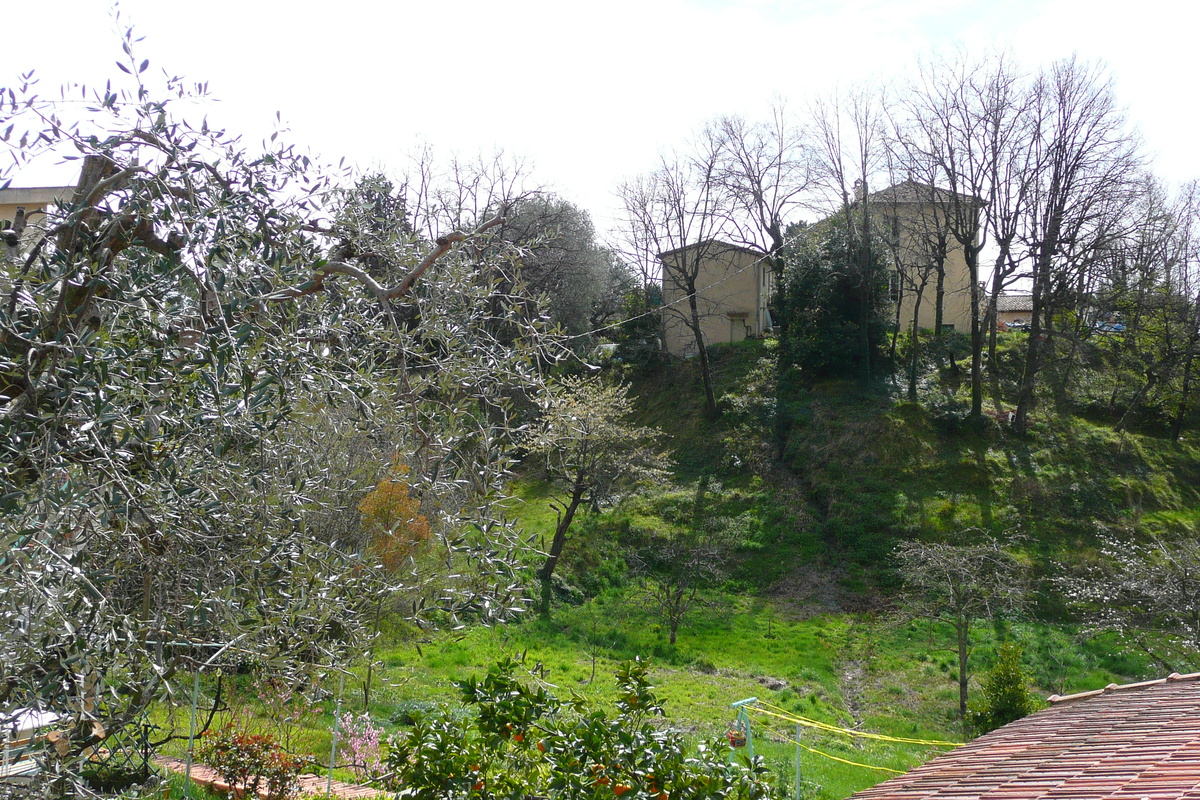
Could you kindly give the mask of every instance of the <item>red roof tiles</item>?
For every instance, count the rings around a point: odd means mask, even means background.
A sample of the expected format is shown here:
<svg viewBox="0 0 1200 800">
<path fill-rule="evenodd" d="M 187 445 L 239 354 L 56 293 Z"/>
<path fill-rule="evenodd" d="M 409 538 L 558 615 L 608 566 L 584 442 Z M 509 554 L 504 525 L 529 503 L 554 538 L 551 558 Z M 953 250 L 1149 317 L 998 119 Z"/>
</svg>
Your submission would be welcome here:
<svg viewBox="0 0 1200 800">
<path fill-rule="evenodd" d="M 1081 800 L 1200 800 L 1200 672 L 1076 694 L 1050 697 L 1051 707 L 1003 727 L 907 773 L 853 795 L 854 800 Z"/>
</svg>

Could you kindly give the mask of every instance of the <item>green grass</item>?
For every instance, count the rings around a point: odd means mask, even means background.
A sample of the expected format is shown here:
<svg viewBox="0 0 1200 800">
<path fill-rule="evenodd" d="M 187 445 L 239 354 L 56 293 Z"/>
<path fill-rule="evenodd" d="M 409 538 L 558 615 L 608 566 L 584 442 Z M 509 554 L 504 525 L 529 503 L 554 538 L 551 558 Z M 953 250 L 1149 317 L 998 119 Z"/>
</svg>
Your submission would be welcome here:
<svg viewBox="0 0 1200 800">
<path fill-rule="evenodd" d="M 549 620 L 532 617 L 500 628 L 475 628 L 392 644 L 380 650 L 370 712 L 389 732 L 435 707 L 463 713 L 453 682 L 480 674 L 501 657 L 518 656 L 561 697 L 577 694 L 603 705 L 613 701 L 612 673 L 622 661 L 649 657 L 672 724 L 699 739 L 721 736 L 735 716 L 728 704 L 751 695 L 822 722 L 894 736 L 956 740 L 962 735 L 957 713 L 957 664 L 946 625 L 897 619 L 891 599 L 898 580 L 890 564 L 893 546 L 903 538 L 950 539 L 967 527 L 1022 534 L 1024 553 L 1041 575 L 1093 556 L 1102 531 L 1141 535 L 1195 527 L 1200 520 L 1200 448 L 1134 433 L 1115 433 L 1110 425 L 1077 417 L 1036 416 L 1030 436 L 1017 438 L 1005 426 L 969 426 L 963 419 L 963 385 L 937 388 L 916 405 L 838 381 L 791 390 L 786 398 L 776 397 L 769 341 L 712 348 L 713 373 L 723 415 L 706 419 L 697 362 L 684 362 L 634 381 L 638 424 L 662 427 L 675 467 L 675 483 L 656 494 L 578 516 L 559 567 L 557 603 Z M 686 620 L 673 647 L 627 566 L 625 549 L 637 531 L 683 525 L 701 477 L 708 479 L 707 513 L 737 531 L 739 545 L 732 573 Z M 1025 663 L 1042 695 L 1095 689 L 1111 683 L 1159 676 L 1154 667 L 1110 638 L 1085 638 L 1068 622 L 1061 600 L 1043 591 L 1034 621 L 975 627 L 971 671 L 979 675 L 991 665 L 997 644 L 1014 639 L 1025 648 Z M 802 743 L 847 760 L 905 770 L 940 752 L 937 748 L 847 739 L 805 731 Z M 833 800 L 874 784 L 888 775 L 805 753 L 801 760 L 806 795 Z M 548 487 L 529 474 L 516 482 L 514 514 L 534 541 L 547 541 L 557 519 Z M 786 786 L 793 782 L 793 744 L 771 741 L 761 726 L 758 747 Z M 328 756 L 334 701 L 330 699 L 299 740 L 320 759 Z M 339 691 L 344 710 L 361 711 L 361 671 Z"/>
<path fill-rule="evenodd" d="M 956 717 L 957 685 L 950 630 L 944 626 L 901 622 L 872 615 L 826 614 L 794 616 L 772 601 L 737 595 L 712 595 L 712 605 L 695 614 L 674 648 L 636 597 L 622 591 L 577 606 L 558 607 L 550 620 L 532 619 L 497 629 L 475 629 L 417 644 L 395 645 L 383 655 L 389 666 L 382 677 L 391 683 L 372 712 L 391 726 L 412 710 L 430 706 L 458 707 L 452 682 L 480 673 L 501 656 L 519 655 L 561 696 L 578 694 L 602 705 L 613 701 L 612 673 L 621 660 L 648 656 L 671 722 L 700 739 L 721 736 L 734 717 L 730 702 L 753 696 L 822 722 L 897 736 L 956 740 L 962 735 Z M 1025 623 L 1000 630 L 982 624 L 975 631 L 974 670 L 987 668 L 1001 634 L 1025 644 L 1031 669 L 1046 693 L 1078 691 L 1143 676 L 1147 665 L 1110 658 L 1108 648 L 1081 645 L 1067 628 Z M 936 751 L 927 747 L 850 740 L 804 732 L 802 743 L 853 761 L 904 770 L 923 762 Z M 887 774 L 805 754 L 802 758 L 804 778 L 817 797 L 838 798 L 875 783 Z M 759 722 L 759 749 L 790 787 L 795 746 L 769 742 Z M 791 728 L 772 723 L 777 732 L 791 734 Z M 1116 666 L 1138 671 L 1115 673 Z"/>
</svg>

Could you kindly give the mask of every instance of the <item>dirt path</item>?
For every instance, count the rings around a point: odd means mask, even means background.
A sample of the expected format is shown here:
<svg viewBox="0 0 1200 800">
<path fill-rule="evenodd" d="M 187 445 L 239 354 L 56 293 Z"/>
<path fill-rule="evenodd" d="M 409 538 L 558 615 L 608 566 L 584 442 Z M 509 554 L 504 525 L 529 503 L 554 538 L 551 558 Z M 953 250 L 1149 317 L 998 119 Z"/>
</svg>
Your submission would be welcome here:
<svg viewBox="0 0 1200 800">
<path fill-rule="evenodd" d="M 360 798 L 373 798 L 385 796 L 386 792 L 367 786 L 352 784 L 334 780 L 331 789 L 332 795 L 345 800 L 356 800 Z M 221 780 L 215 771 L 204 765 L 193 764 L 191 768 L 191 781 L 218 791 L 229 792 L 230 786 Z M 315 775 L 301 775 L 299 795 L 303 797 L 318 796 L 326 796 L 328 782 L 327 778 Z M 180 759 L 163 756 L 155 757 L 156 764 L 179 774 L 185 774 L 187 770 L 186 762 Z M 265 798 L 265 789 L 259 791 L 259 796 Z"/>
</svg>

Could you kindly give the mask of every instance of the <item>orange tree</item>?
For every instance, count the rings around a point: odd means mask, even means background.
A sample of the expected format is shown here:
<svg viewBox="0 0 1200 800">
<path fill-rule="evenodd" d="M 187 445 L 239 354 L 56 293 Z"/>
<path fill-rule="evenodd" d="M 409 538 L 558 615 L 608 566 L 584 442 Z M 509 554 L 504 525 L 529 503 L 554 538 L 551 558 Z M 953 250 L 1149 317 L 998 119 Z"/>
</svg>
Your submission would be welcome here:
<svg viewBox="0 0 1200 800">
<path fill-rule="evenodd" d="M 497 800 L 522 800 L 535 796 L 635 800 L 765 800 L 782 796 L 771 784 L 761 757 L 729 761 L 729 746 L 721 740 L 689 747 L 679 732 L 654 722 L 664 712 L 648 680 L 647 663 L 638 660 L 617 670 L 618 696 L 615 715 L 576 699 L 563 703 L 540 686 L 531 686 L 516 679 L 517 663 L 507 659 L 494 666 L 481 681 L 473 678 L 459 684 L 463 699 L 474 713 L 466 717 L 443 714 L 427 716 L 391 741 L 387 760 L 393 788 L 403 787 L 406 797 L 427 800 L 453 796 Z"/>
</svg>

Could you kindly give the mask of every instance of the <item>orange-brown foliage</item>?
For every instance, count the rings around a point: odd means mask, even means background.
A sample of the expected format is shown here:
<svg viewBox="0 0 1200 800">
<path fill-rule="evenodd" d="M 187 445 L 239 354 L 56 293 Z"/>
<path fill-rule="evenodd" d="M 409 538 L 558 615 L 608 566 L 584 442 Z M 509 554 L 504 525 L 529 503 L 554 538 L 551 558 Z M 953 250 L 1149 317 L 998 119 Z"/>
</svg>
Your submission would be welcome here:
<svg viewBox="0 0 1200 800">
<path fill-rule="evenodd" d="M 358 509 L 362 515 L 362 522 L 370 537 L 370 550 L 388 572 L 398 570 L 420 545 L 431 537 L 431 529 L 426 516 L 420 513 L 420 501 L 412 495 L 410 485 L 403 479 L 409 470 L 407 466 L 400 464 L 393 469 L 394 477 L 385 478 L 360 502 Z"/>
</svg>

